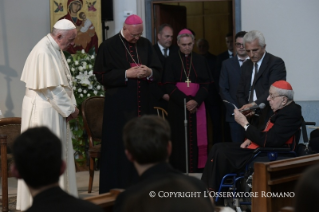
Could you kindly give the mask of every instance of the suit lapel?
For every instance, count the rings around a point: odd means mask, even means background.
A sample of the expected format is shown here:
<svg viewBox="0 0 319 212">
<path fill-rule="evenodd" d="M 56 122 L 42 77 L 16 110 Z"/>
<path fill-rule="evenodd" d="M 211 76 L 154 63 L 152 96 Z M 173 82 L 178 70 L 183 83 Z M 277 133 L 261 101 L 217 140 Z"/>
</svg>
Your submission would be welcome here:
<svg viewBox="0 0 319 212">
<path fill-rule="evenodd" d="M 263 59 L 262 64 L 261 62 L 261 67 L 260 67 L 258 72 L 256 76 L 256 79 L 254 79 L 254 83 L 256 83 L 256 82 L 260 77 L 262 74 L 266 69 L 268 65 L 269 58 L 269 54 L 267 53 L 266 53 L 264 58 Z"/>
</svg>

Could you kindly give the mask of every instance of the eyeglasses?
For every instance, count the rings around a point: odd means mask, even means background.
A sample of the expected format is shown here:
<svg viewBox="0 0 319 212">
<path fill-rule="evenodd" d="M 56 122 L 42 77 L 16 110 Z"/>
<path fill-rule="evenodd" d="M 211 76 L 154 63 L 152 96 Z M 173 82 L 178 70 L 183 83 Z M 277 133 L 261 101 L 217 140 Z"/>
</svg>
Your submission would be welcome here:
<svg viewBox="0 0 319 212">
<path fill-rule="evenodd" d="M 238 42 L 235 43 L 236 47 L 244 47 L 244 44 L 242 43 L 236 43 Z"/>
<path fill-rule="evenodd" d="M 138 38 L 142 36 L 142 34 L 135 34 L 137 35 L 130 34 L 130 36 L 134 38 Z"/>
<path fill-rule="evenodd" d="M 273 100 L 277 97 L 284 96 L 282 95 L 273 96 L 272 94 L 269 94 L 269 98 L 272 100 Z"/>
</svg>

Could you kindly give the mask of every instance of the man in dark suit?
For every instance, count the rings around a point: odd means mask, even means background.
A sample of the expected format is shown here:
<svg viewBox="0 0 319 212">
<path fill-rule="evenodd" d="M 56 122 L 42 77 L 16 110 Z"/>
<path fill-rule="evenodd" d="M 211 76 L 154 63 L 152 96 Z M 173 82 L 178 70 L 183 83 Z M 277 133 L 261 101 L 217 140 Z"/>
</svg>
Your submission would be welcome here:
<svg viewBox="0 0 319 212">
<path fill-rule="evenodd" d="M 123 137 L 125 148 L 125 153 L 127 157 L 134 165 L 139 175 L 139 183 L 132 186 L 127 189 L 118 196 L 114 208 L 114 212 L 155 211 L 153 212 L 168 211 L 214 211 L 213 205 L 211 199 L 207 196 L 203 196 L 206 189 L 204 185 L 200 180 L 190 176 L 185 175 L 169 165 L 168 160 L 172 149 L 172 145 L 170 139 L 170 128 L 168 122 L 157 116 L 142 116 L 131 120 L 125 126 L 123 132 Z M 188 198 L 186 194 L 191 195 L 197 194 L 192 198 Z"/>
<path fill-rule="evenodd" d="M 103 211 L 100 207 L 90 202 L 78 199 L 68 194 L 59 187 L 59 178 L 63 173 L 66 167 L 66 163 L 62 159 L 62 144 L 59 138 L 46 127 L 37 127 L 35 128 L 31 128 L 22 133 L 15 141 L 12 149 L 14 160 L 11 170 L 14 176 L 25 181 L 33 198 L 33 202 L 31 207 L 25 212 L 40 212 L 44 211 L 49 212 L 67 212 L 71 211 L 84 212 L 90 211 L 99 212 Z"/>
<path fill-rule="evenodd" d="M 250 60 L 244 63 L 244 64 L 241 68 L 242 72 L 241 76 L 241 80 L 238 87 L 237 96 L 238 102 L 241 110 L 249 109 L 251 107 L 263 103 L 267 106 L 260 112 L 259 117 L 255 115 L 254 111 L 249 111 L 244 114 L 250 117 L 249 123 L 258 127 L 262 127 L 270 117 L 272 113 L 270 109 L 269 104 L 267 100 L 268 95 L 269 95 L 268 91 L 271 85 L 276 81 L 282 80 L 286 80 L 286 70 L 284 62 L 282 59 L 271 54 L 266 52 L 266 48 L 265 39 L 262 33 L 256 30 L 254 30 L 247 33 L 244 37 L 244 42 L 245 48 Z"/>
<path fill-rule="evenodd" d="M 225 119 L 228 123 L 230 128 L 231 137 L 233 142 L 243 142 L 245 132 L 243 128 L 234 120 L 234 116 L 232 115 L 235 107 L 231 104 L 235 104 L 237 108 L 239 107 L 236 96 L 237 92 L 238 85 L 240 80 L 241 72 L 240 68 L 247 59 L 249 59 L 243 44 L 243 37 L 248 32 L 244 31 L 239 31 L 235 36 L 235 40 L 236 54 L 233 58 L 226 60 L 222 63 L 222 67 L 220 75 L 219 83 L 220 93 L 222 99 L 227 101 L 230 103 L 225 103 L 226 110 Z"/>
<path fill-rule="evenodd" d="M 227 51 L 220 53 L 222 54 L 217 55 L 216 66 L 216 71 L 217 69 L 219 73 L 220 72 L 222 64 L 223 61 L 225 60 L 233 57 L 233 33 L 228 33 L 225 37 L 226 44 L 227 48 Z"/>
<path fill-rule="evenodd" d="M 158 42 L 157 43 L 153 45 L 153 47 L 162 65 L 164 71 L 165 67 L 166 60 L 172 53 L 177 51 L 178 49 L 177 45 L 172 45 L 173 35 L 173 28 L 168 24 L 163 24 L 159 27 L 157 37 L 158 38 Z M 158 106 L 163 108 L 167 111 L 169 96 L 161 82 L 160 81 L 156 87 L 156 85 L 152 86 L 155 87 L 151 90 L 152 92 L 152 107 L 154 106 Z M 153 111 L 155 110 L 150 110 Z"/>
</svg>

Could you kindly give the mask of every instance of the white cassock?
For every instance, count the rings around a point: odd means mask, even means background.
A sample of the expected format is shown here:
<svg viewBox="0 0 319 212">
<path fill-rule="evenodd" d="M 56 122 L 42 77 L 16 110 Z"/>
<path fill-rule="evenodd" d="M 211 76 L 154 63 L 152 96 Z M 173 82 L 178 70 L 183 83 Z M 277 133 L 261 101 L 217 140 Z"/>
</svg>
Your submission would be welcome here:
<svg viewBox="0 0 319 212">
<path fill-rule="evenodd" d="M 27 59 L 20 79 L 26 83 L 26 91 L 22 105 L 22 116 L 21 133 L 31 127 L 40 126 L 46 126 L 61 139 L 63 148 L 63 158 L 66 162 L 67 166 L 66 172 L 60 178 L 59 183 L 62 188 L 70 194 L 77 197 L 78 195 L 75 172 L 74 153 L 69 125 L 66 121 L 66 117 L 75 111 L 76 103 L 72 89 L 71 76 L 70 71 L 64 56 L 55 40 L 49 34 L 38 42 L 29 55 Z M 24 211 L 32 205 L 32 197 L 24 181 L 18 179 L 17 196 L 17 202 L 16 209 Z"/>
</svg>

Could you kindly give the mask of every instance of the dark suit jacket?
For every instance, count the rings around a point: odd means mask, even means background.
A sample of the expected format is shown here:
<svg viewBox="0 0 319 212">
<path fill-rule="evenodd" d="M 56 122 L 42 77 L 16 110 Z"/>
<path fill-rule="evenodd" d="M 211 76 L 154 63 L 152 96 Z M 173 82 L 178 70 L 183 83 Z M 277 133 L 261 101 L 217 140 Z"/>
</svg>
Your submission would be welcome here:
<svg viewBox="0 0 319 212">
<path fill-rule="evenodd" d="M 123 192 L 118 195 L 113 210 L 115 212 L 123 211 L 127 212 L 144 211 L 214 211 L 213 206 L 209 198 L 204 196 L 204 192 L 206 188 L 202 181 L 193 177 L 188 176 L 172 168 L 168 163 L 164 162 L 151 167 L 140 176 L 140 181 Z M 173 192 L 178 195 L 178 191 L 182 195 L 186 194 L 186 192 L 190 193 L 199 192 L 201 196 L 190 198 L 178 196 L 164 197 L 160 196 L 165 194 L 163 193 Z M 156 196 L 150 197 L 152 192 Z M 188 205 L 187 210 L 185 210 L 186 205 Z"/>
<path fill-rule="evenodd" d="M 32 206 L 25 212 L 68 212 L 72 211 L 81 212 L 103 212 L 102 208 L 94 204 L 87 201 L 76 198 L 68 194 L 59 187 L 57 186 L 48 189 L 40 193 L 34 197 Z"/>
<path fill-rule="evenodd" d="M 165 89 L 165 86 L 162 85 L 162 76 L 161 79 L 158 85 L 155 84 L 151 86 L 151 91 L 152 99 L 153 97 L 152 101 L 154 105 L 162 107 L 166 110 L 167 110 L 167 102 L 161 98 L 164 96 L 163 95 L 167 93 Z M 153 47 L 162 65 L 163 70 L 162 73 L 164 73 L 165 65 L 167 58 L 173 54 L 173 53 L 178 51 L 178 47 L 174 45 L 171 45 L 169 48 L 169 55 L 166 59 L 163 55 L 158 45 L 158 43 L 157 43 L 153 45 Z M 166 105 L 165 103 L 166 102 Z"/>
<path fill-rule="evenodd" d="M 219 73 L 220 71 L 222 66 L 222 62 L 225 60 L 229 59 L 230 58 L 229 55 L 228 49 L 227 51 L 220 53 L 222 54 L 217 55 L 216 64 L 216 69 Z"/>
<path fill-rule="evenodd" d="M 267 100 L 269 93 L 269 89 L 272 84 L 276 81 L 281 80 L 286 80 L 286 70 L 284 62 L 281 58 L 275 56 L 267 52 L 264 57 L 261 65 L 254 81 L 254 87 L 256 92 L 257 100 L 254 102 L 258 105 L 263 102 L 266 106 L 262 111 L 260 115 L 260 122 L 257 126 L 262 126 L 272 113 L 270 109 L 269 104 Z M 249 96 L 249 92 L 251 85 L 251 81 L 253 66 L 253 62 L 250 60 L 244 63 L 241 68 L 242 73 L 241 74 L 241 79 L 238 88 L 237 95 L 237 99 L 240 107 L 248 103 Z"/>
<path fill-rule="evenodd" d="M 237 55 L 233 57 L 224 61 L 223 60 L 219 81 L 219 87 L 221 98 L 236 105 L 239 109 L 239 105 L 237 101 L 237 96 L 236 98 L 238 86 L 241 78 L 241 70 Z M 225 103 L 226 109 L 226 121 L 229 122 L 235 122 L 233 114 L 234 108 L 231 104 L 227 103 Z"/>
</svg>

